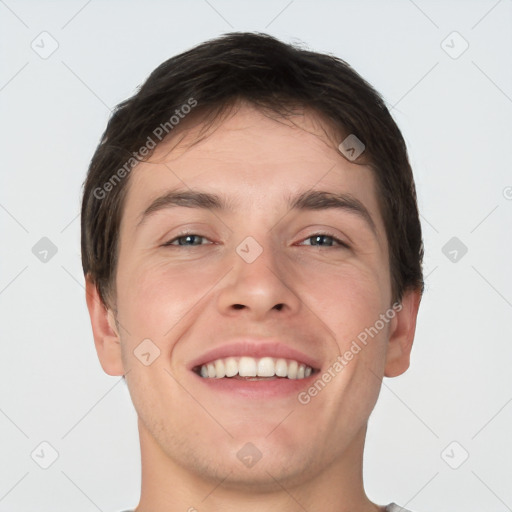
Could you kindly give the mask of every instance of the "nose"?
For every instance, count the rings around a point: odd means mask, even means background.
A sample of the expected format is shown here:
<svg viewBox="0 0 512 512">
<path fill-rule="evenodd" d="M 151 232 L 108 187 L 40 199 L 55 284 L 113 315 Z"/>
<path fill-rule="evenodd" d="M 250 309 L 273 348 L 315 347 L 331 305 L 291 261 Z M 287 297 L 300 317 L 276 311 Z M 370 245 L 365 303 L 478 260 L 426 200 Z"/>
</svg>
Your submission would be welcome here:
<svg viewBox="0 0 512 512">
<path fill-rule="evenodd" d="M 269 316 L 279 315 L 280 317 L 300 314 L 301 302 L 294 290 L 293 274 L 288 266 L 285 272 L 285 263 L 281 255 L 269 244 L 257 244 L 253 238 L 251 244 L 239 246 L 232 256 L 232 269 L 223 281 L 224 285 L 218 297 L 218 307 L 221 314 L 231 316 L 243 314 L 254 320 L 262 320 Z M 245 256 L 252 251 L 256 251 L 261 253 L 254 259 Z M 243 251 L 244 248 L 249 250 L 245 255 Z"/>
</svg>

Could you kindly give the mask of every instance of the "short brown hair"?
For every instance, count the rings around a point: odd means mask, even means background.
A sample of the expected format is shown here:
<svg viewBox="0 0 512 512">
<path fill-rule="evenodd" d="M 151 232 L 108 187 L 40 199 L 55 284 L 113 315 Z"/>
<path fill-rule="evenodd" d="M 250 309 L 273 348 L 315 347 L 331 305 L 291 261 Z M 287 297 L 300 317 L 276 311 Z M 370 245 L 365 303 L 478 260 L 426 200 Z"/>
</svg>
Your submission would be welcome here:
<svg viewBox="0 0 512 512">
<path fill-rule="evenodd" d="M 314 110 L 329 124 L 337 127 L 344 133 L 353 134 L 365 144 L 364 163 L 370 165 L 376 177 L 379 204 L 388 240 L 393 300 L 401 300 L 404 291 L 411 288 L 423 292 L 423 244 L 413 176 L 404 139 L 379 94 L 343 60 L 330 55 L 313 52 L 284 43 L 266 34 L 234 32 L 203 43 L 164 62 L 154 70 L 136 94 L 116 107 L 91 161 L 84 186 L 81 217 L 82 270 L 95 284 L 105 305 L 111 302 L 114 285 L 120 223 L 130 170 L 139 162 L 148 159 L 155 145 L 168 136 L 183 114 L 195 107 L 194 115 L 203 112 L 213 113 L 213 119 L 240 99 L 264 110 L 286 116 L 286 106 L 297 105 Z"/>
</svg>

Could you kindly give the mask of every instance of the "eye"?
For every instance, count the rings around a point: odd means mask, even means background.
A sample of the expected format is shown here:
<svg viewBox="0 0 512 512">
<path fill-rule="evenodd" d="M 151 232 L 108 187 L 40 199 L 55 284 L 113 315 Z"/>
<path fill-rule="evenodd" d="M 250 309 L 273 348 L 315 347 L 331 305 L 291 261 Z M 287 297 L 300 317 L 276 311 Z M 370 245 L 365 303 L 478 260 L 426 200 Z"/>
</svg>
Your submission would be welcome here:
<svg viewBox="0 0 512 512">
<path fill-rule="evenodd" d="M 195 246 L 206 245 L 201 243 L 201 240 L 208 240 L 206 237 L 192 233 L 186 233 L 188 234 L 183 234 L 163 244 L 163 246 L 180 246 L 191 247 Z"/>
<path fill-rule="evenodd" d="M 305 240 L 311 240 L 311 244 L 304 244 L 307 245 L 323 247 L 334 247 L 338 246 L 346 248 L 350 248 L 347 244 L 336 237 L 327 233 L 317 233 L 306 238 Z"/>
</svg>

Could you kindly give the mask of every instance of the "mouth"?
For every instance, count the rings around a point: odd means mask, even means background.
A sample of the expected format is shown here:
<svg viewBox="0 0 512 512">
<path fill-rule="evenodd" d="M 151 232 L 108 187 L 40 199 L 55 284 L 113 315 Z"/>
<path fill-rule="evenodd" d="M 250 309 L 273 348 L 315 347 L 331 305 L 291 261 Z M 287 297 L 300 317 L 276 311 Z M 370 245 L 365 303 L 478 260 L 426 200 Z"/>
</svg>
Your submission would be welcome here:
<svg viewBox="0 0 512 512">
<path fill-rule="evenodd" d="M 289 399 L 311 384 L 320 371 L 321 363 L 319 358 L 296 349 L 290 345 L 276 339 L 240 338 L 210 350 L 188 363 L 187 367 L 208 393 L 212 392 L 216 393 L 216 398 L 223 394 L 230 400 L 239 398 L 262 399 Z"/>
<path fill-rule="evenodd" d="M 205 379 L 230 379 L 251 381 L 272 380 L 280 379 L 299 380 L 306 379 L 318 370 L 308 365 L 296 360 L 266 356 L 258 358 L 244 356 L 242 357 L 231 357 L 215 359 L 207 363 L 196 366 L 192 369 L 196 374 Z"/>
</svg>

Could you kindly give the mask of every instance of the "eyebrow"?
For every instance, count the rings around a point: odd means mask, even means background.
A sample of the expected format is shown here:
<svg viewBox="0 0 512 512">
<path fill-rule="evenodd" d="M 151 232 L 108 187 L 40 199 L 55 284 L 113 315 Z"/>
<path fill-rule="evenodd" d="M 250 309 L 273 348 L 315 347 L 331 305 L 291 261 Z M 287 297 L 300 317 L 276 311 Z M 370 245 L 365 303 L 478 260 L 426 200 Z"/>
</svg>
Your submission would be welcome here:
<svg viewBox="0 0 512 512">
<path fill-rule="evenodd" d="M 361 201 L 348 193 L 334 193 L 316 190 L 311 190 L 300 193 L 296 196 L 288 196 L 288 210 L 321 210 L 336 209 L 345 211 L 356 215 L 366 222 L 376 235 L 376 226 L 370 214 Z M 216 194 L 191 190 L 172 190 L 156 198 L 143 212 L 137 227 L 141 225 L 147 218 L 156 212 L 175 207 L 182 207 L 221 211 L 234 211 L 233 204 L 225 198 Z"/>
<path fill-rule="evenodd" d="M 346 211 L 356 215 L 366 222 L 373 232 L 377 234 L 376 226 L 369 212 L 362 202 L 350 194 L 344 193 L 333 193 L 325 191 L 306 191 L 295 197 L 289 199 L 289 206 L 291 209 L 308 210 L 317 210 L 336 209 Z"/>
</svg>

